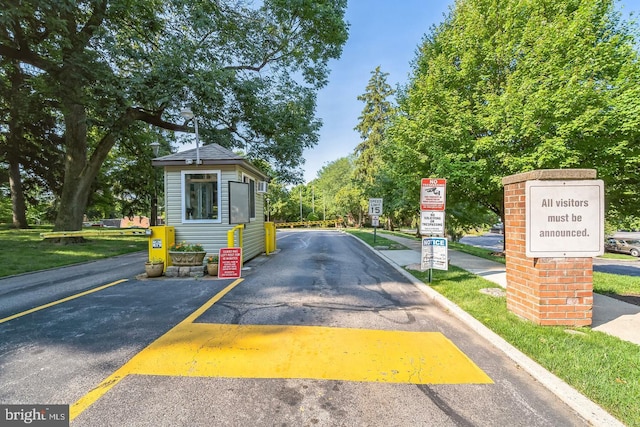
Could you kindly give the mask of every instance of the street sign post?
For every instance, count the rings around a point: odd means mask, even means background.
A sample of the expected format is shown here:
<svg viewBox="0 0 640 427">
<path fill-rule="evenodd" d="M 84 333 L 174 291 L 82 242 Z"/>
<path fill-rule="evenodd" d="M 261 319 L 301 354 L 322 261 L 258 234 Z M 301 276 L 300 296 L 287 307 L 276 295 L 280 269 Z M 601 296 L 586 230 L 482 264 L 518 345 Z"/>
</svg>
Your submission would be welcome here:
<svg viewBox="0 0 640 427">
<path fill-rule="evenodd" d="M 242 256 L 242 248 L 238 247 L 229 247 L 219 249 L 219 269 L 218 278 L 241 278 Z"/>
<path fill-rule="evenodd" d="M 438 178 L 423 178 L 421 181 L 420 200 L 420 209 L 421 213 L 420 224 L 420 233 L 423 235 L 437 235 L 444 236 L 445 230 L 446 179 Z M 446 237 L 425 237 L 422 241 L 422 253 L 421 270 L 429 270 L 428 280 L 431 284 L 433 269 L 448 270 L 448 243 Z"/>
<path fill-rule="evenodd" d="M 383 209 L 383 199 L 381 198 L 370 198 L 369 201 L 369 209 L 368 214 L 371 216 L 377 216 L 382 215 Z"/>
<path fill-rule="evenodd" d="M 421 269 L 424 270 L 429 269 L 429 283 L 431 282 L 432 276 L 432 269 L 444 270 L 448 270 L 448 242 L 446 238 L 442 237 L 427 237 L 422 239 L 422 246 Z"/>
<path fill-rule="evenodd" d="M 421 211 L 420 231 L 421 235 L 430 235 L 435 234 L 440 235 L 444 235 L 445 226 L 444 228 L 445 213 L 442 211 Z"/>
<path fill-rule="evenodd" d="M 383 198 L 369 198 L 369 210 L 368 214 L 372 217 L 372 225 L 374 228 L 374 237 L 373 241 L 376 242 L 376 231 L 379 224 L 379 216 L 382 215 L 383 209 Z"/>
<path fill-rule="evenodd" d="M 445 211 L 446 191 L 446 179 L 432 178 L 423 178 L 421 182 L 420 207 L 421 211 Z"/>
</svg>

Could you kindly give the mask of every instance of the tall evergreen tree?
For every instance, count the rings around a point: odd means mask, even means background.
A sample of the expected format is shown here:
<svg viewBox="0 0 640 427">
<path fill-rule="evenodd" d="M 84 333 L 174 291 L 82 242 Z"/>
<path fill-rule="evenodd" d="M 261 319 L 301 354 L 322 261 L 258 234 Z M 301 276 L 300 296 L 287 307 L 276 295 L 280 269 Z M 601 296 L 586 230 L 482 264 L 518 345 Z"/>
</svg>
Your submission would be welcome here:
<svg viewBox="0 0 640 427">
<path fill-rule="evenodd" d="M 356 179 L 363 187 L 365 194 L 375 196 L 371 192 L 374 186 L 376 178 L 382 166 L 381 151 L 384 143 L 386 130 L 394 113 L 394 109 L 389 99 L 395 92 L 386 81 L 388 73 L 383 73 L 379 66 L 373 71 L 364 93 L 356 98 L 365 103 L 359 122 L 355 128 L 359 133 L 362 140 L 355 148 L 356 157 L 354 174 Z"/>
</svg>

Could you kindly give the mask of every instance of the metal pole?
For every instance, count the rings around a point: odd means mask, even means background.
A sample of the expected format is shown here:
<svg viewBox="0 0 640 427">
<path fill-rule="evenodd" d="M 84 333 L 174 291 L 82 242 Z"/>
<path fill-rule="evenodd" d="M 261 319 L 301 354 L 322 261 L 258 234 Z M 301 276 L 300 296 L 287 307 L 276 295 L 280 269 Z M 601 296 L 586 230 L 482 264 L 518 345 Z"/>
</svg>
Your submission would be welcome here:
<svg viewBox="0 0 640 427">
<path fill-rule="evenodd" d="M 193 116 L 194 122 L 195 131 L 196 147 L 196 164 L 198 165 L 200 164 L 199 145 L 199 141 L 198 122 L 197 117 Z"/>
<path fill-rule="evenodd" d="M 304 221 L 303 220 L 303 216 L 302 218 L 303 213 L 302 206 L 302 188 L 300 188 L 300 222 Z"/>
<path fill-rule="evenodd" d="M 155 168 L 153 169 L 154 193 L 152 203 L 151 215 L 150 222 L 150 226 L 156 226 L 157 224 L 157 183 L 156 172 Z"/>
</svg>

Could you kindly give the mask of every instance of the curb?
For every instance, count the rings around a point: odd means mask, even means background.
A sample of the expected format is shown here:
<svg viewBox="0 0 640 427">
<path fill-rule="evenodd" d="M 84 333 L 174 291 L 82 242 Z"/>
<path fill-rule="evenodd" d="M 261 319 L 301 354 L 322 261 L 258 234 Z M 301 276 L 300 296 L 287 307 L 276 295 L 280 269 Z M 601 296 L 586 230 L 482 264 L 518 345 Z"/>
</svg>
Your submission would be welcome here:
<svg viewBox="0 0 640 427">
<path fill-rule="evenodd" d="M 531 359 L 455 304 L 421 281 L 416 278 L 392 260 L 357 237 L 346 233 L 361 242 L 379 257 L 385 261 L 410 281 L 436 303 L 456 317 L 498 349 L 566 404 L 593 426 L 612 427 L 624 427 L 624 424 L 562 380 Z"/>
</svg>

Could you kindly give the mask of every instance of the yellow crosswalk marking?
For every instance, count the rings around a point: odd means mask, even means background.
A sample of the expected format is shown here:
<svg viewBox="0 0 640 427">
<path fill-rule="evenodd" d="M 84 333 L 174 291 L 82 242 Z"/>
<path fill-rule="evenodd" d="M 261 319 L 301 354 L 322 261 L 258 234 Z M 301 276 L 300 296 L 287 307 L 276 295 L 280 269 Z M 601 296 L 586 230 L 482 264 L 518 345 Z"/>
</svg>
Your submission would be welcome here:
<svg viewBox="0 0 640 427">
<path fill-rule="evenodd" d="M 491 383 L 491 379 L 449 340 L 442 333 L 372 330 L 305 326 L 202 324 L 185 324 L 157 340 L 129 362 L 129 374 L 249 378 L 296 378 L 395 383 L 434 384 Z"/>
</svg>

